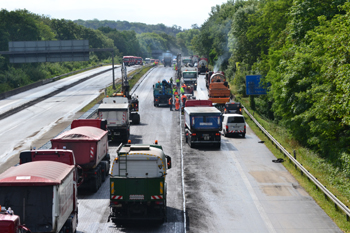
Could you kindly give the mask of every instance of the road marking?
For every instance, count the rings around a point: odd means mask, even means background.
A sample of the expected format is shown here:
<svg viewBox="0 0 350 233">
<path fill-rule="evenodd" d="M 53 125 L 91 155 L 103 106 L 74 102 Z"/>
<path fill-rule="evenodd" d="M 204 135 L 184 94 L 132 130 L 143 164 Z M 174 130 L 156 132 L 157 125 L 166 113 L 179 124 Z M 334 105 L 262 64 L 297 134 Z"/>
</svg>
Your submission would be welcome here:
<svg viewBox="0 0 350 233">
<path fill-rule="evenodd" d="M 276 233 L 276 232 L 264 209 L 258 198 L 255 193 L 253 188 L 250 183 L 241 166 L 238 160 L 235 156 L 232 156 L 232 158 L 241 177 L 246 186 L 251 197 L 257 209 L 267 228 L 270 233 Z"/>
<path fill-rule="evenodd" d="M 184 176 L 184 172 L 183 155 L 182 138 L 182 123 L 181 118 L 182 114 L 181 113 L 181 108 L 179 112 L 180 126 L 180 151 L 181 157 L 181 178 L 182 188 L 183 206 L 183 210 L 184 228 L 184 233 L 186 233 L 186 208 L 185 191 Z"/>
</svg>

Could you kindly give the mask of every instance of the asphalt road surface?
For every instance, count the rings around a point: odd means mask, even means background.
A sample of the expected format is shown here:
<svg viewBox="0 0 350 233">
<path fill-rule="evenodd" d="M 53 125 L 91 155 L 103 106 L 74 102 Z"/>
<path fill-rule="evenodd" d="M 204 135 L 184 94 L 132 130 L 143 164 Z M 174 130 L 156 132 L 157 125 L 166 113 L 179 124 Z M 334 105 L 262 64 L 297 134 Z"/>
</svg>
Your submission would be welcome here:
<svg viewBox="0 0 350 233">
<path fill-rule="evenodd" d="M 275 157 L 252 131 L 248 125 L 247 129 L 246 138 L 236 137 L 222 137 L 221 149 L 213 149 L 209 147 L 190 148 L 187 144 L 183 145 L 185 177 L 186 207 L 188 215 L 187 229 L 191 232 L 238 232 L 242 233 L 253 232 L 266 233 L 305 232 L 342 232 L 281 164 L 271 162 Z M 197 99 L 207 99 L 208 95 L 203 74 L 198 81 Z"/>
<path fill-rule="evenodd" d="M 72 117 L 80 110 L 98 96 L 105 87 L 112 83 L 112 72 L 108 72 L 97 76 L 58 94 L 39 103 L 23 110 L 0 121 L 0 139 L 1 137 L 0 146 L 1 151 L 0 158 L 0 167 L 7 161 L 14 157 L 22 150 L 28 149 L 32 146 L 32 142 L 41 137 L 56 125 L 65 120 Z M 92 74 L 107 68 L 98 68 L 93 70 L 87 71 L 61 80 L 53 83 L 36 88 L 0 101 L 0 111 L 4 111 L 8 106 L 15 106 L 26 101 L 31 100 L 35 97 L 47 94 L 47 90 L 52 90 Z M 116 78 L 121 77 L 120 68 L 115 70 L 115 74 Z M 127 70 L 129 71 L 137 68 L 133 66 Z"/>
<path fill-rule="evenodd" d="M 173 68 L 159 66 L 153 69 L 151 73 L 141 83 L 135 92 L 139 97 L 139 102 L 141 121 L 140 125 L 131 125 L 131 143 L 142 143 L 149 144 L 157 140 L 163 147 L 166 154 L 172 156 L 172 167 L 167 174 L 168 200 L 167 205 L 168 221 L 162 224 L 136 222 L 125 225 L 116 225 L 112 222 L 107 222 L 109 213 L 109 178 L 105 181 L 96 194 L 83 190 L 79 190 L 79 222 L 77 232 L 184 232 L 183 204 L 186 200 L 187 224 L 187 232 L 278 232 L 341 232 L 340 230 L 281 164 L 271 163 L 275 158 L 248 126 L 246 138 L 234 137 L 228 138 L 222 137 L 221 149 L 213 149 L 209 147 L 197 148 L 190 148 L 184 141 L 184 136 L 180 133 L 183 126 L 183 118 L 178 111 L 170 111 L 168 107 L 153 107 L 152 85 L 158 81 L 167 80 L 175 76 Z M 3 152 L 0 158 L 0 164 L 16 152 L 29 148 L 33 140 L 40 137 L 64 119 L 70 118 L 86 104 L 96 97 L 100 92 L 111 81 L 111 74 L 108 72 L 85 82 L 1 121 L 0 125 L 2 129 L 0 146 Z M 198 87 L 195 93 L 198 99 L 204 99 L 208 98 L 203 76 L 198 79 Z M 185 199 L 183 199 L 181 161 L 182 152 L 184 157 Z M 117 143 L 110 144 L 109 151 L 113 160 L 116 155 Z M 116 77 L 120 77 L 120 69 L 115 71 Z"/>
<path fill-rule="evenodd" d="M 132 143 L 136 143 L 153 144 L 155 140 L 158 140 L 158 144 L 163 146 L 164 152 L 168 155 L 172 157 L 172 168 L 168 170 L 166 180 L 168 189 L 167 200 L 168 221 L 162 224 L 158 224 L 153 222 L 135 222 L 124 225 L 116 225 L 111 222 L 107 222 L 109 211 L 109 178 L 105 181 L 97 193 L 93 194 L 87 192 L 84 194 L 79 193 L 79 217 L 78 232 L 174 232 L 184 232 L 183 217 L 183 205 L 181 181 L 180 158 L 180 131 L 179 127 L 180 117 L 179 112 L 170 111 L 169 107 L 162 106 L 158 107 L 153 107 L 153 84 L 164 79 L 169 80 L 172 76 L 174 79 L 174 70 L 169 67 L 163 67 L 161 66 L 154 69 L 140 85 L 137 89 L 135 93 L 139 98 L 139 110 L 141 122 L 139 125 L 131 125 L 131 134 L 130 138 Z M 118 143 L 110 143 L 109 148 L 109 152 L 111 155 L 111 160 L 115 158 Z"/>
</svg>

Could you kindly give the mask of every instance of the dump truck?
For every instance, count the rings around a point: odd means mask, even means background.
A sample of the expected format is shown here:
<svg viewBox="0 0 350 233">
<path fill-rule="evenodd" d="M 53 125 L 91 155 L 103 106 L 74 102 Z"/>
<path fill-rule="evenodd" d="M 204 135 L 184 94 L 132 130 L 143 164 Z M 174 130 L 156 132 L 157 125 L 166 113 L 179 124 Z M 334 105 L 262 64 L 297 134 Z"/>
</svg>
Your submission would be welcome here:
<svg viewBox="0 0 350 233">
<path fill-rule="evenodd" d="M 205 73 L 209 71 L 208 68 L 208 59 L 206 58 L 201 58 L 199 61 L 197 66 L 198 70 L 198 74 Z"/>
<path fill-rule="evenodd" d="M 138 112 L 139 110 L 139 103 L 138 96 L 134 94 L 135 95 L 130 95 L 130 87 L 127 75 L 127 70 L 126 65 L 122 64 L 121 72 L 122 78 L 122 89 L 120 93 L 113 93 L 113 97 L 115 97 L 124 98 L 124 99 L 123 99 L 119 101 L 115 99 L 111 99 L 105 98 L 103 102 L 104 103 L 125 103 L 125 99 L 126 98 L 129 105 L 129 120 L 133 122 L 131 123 L 136 125 L 140 123 L 140 116 Z M 111 100 L 110 101 L 110 102 L 107 101 Z"/>
<path fill-rule="evenodd" d="M 84 180 L 79 187 L 89 187 L 93 192 L 97 192 L 102 183 L 108 175 L 110 164 L 110 156 L 108 153 L 108 131 L 102 129 L 98 127 L 90 126 L 82 126 L 82 122 L 79 124 L 73 123 L 80 126 L 72 129 L 73 122 L 71 126 L 71 130 L 66 131 L 52 139 L 51 138 L 52 149 L 72 150 L 74 152 L 75 164 L 80 166 L 82 171 L 80 175 Z M 102 120 L 96 119 L 94 121 L 100 121 Z"/>
<path fill-rule="evenodd" d="M 168 66 L 171 67 L 172 59 L 172 53 L 171 55 L 170 51 L 168 51 L 162 55 L 164 55 L 164 67 Z"/>
<path fill-rule="evenodd" d="M 75 166 L 62 163 L 50 161 L 36 161 L 17 166 L 11 167 L 0 175 L 0 202 L 4 207 L 11 208 L 15 214 L 19 216 L 23 224 L 33 232 L 75 232 L 77 227 L 78 221 L 77 186 L 74 174 Z"/>
<path fill-rule="evenodd" d="M 60 162 L 64 163 L 68 165 L 72 165 L 76 167 L 74 174 L 76 178 L 78 188 L 83 181 L 82 171 L 80 166 L 75 164 L 75 159 L 74 154 L 72 150 L 54 149 L 42 149 L 38 150 L 34 149 L 32 149 L 30 150 L 21 151 L 19 156 L 20 160 L 19 164 L 22 164 L 35 161 L 51 161 Z"/>
<path fill-rule="evenodd" d="M 197 85 L 198 73 L 196 69 L 197 68 L 185 68 L 185 66 L 182 70 L 182 77 L 183 83 L 187 86 L 192 86 L 193 88 L 193 90 L 197 90 Z"/>
<path fill-rule="evenodd" d="M 231 95 L 230 89 L 225 77 L 223 74 L 218 72 L 219 73 L 213 73 L 211 77 L 210 76 L 209 91 L 208 90 L 209 99 L 215 104 L 219 104 L 223 106 L 224 106 L 225 103 L 230 101 Z"/>
<path fill-rule="evenodd" d="M 165 154 L 161 145 L 158 145 L 156 140 L 155 144 L 126 144 L 117 148 L 118 156 L 114 159 L 110 175 L 110 208 L 111 210 L 109 218 L 116 222 L 122 220 L 149 220 L 166 221 L 167 213 L 167 185 L 166 181 L 167 169 L 171 169 L 171 157 Z"/>
<path fill-rule="evenodd" d="M 162 105 L 170 106 L 169 105 L 169 98 L 171 98 L 173 93 L 172 92 L 172 85 L 169 83 L 164 79 L 162 82 L 157 82 L 157 83 L 153 85 L 153 89 L 154 105 L 156 107 Z"/>
<path fill-rule="evenodd" d="M 99 106 L 97 110 L 98 118 L 101 119 L 106 119 L 107 121 L 108 139 L 114 141 L 121 141 L 125 143 L 128 141 L 130 134 L 129 108 L 128 99 L 125 97 L 112 97 L 108 98 L 104 98 L 102 102 Z"/>
<path fill-rule="evenodd" d="M 1 207 L 1 204 L 0 207 L 0 232 L 3 233 L 31 233 L 30 229 L 22 225 L 21 224 L 20 217 L 17 215 L 8 213 L 5 207 Z"/>
<path fill-rule="evenodd" d="M 222 128 L 222 114 L 217 108 L 208 106 L 189 106 L 184 108 L 185 124 L 185 140 L 191 148 L 195 145 L 201 145 L 210 144 L 219 148 L 220 148 L 221 144 L 221 136 L 220 132 Z"/>
</svg>

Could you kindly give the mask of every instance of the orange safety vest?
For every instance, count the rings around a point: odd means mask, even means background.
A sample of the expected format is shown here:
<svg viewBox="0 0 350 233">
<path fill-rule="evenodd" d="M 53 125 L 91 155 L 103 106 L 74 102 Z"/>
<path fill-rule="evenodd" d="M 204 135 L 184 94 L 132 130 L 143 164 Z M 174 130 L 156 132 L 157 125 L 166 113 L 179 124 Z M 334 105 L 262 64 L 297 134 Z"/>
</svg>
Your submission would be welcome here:
<svg viewBox="0 0 350 233">
<path fill-rule="evenodd" d="M 176 98 L 175 101 L 176 101 L 175 104 L 175 109 L 178 110 L 179 110 L 180 106 L 179 98 Z"/>
<path fill-rule="evenodd" d="M 172 98 L 169 98 L 169 105 L 173 104 L 172 103 Z"/>
</svg>

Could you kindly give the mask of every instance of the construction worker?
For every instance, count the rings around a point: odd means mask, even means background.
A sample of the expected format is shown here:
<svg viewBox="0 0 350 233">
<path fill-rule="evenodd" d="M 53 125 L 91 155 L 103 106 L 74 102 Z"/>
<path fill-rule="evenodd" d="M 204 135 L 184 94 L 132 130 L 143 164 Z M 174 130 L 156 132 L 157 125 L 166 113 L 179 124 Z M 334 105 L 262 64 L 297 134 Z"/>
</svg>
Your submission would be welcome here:
<svg viewBox="0 0 350 233">
<path fill-rule="evenodd" d="M 181 97 L 181 101 L 183 105 L 184 107 L 185 105 L 186 100 L 187 102 L 187 96 L 186 95 L 182 95 Z"/>
<path fill-rule="evenodd" d="M 174 98 L 170 97 L 169 100 L 170 111 L 172 111 L 173 99 Z"/>
<path fill-rule="evenodd" d="M 184 88 L 183 85 L 180 89 L 180 93 L 183 95 L 185 91 L 184 92 Z"/>
<path fill-rule="evenodd" d="M 173 78 L 171 76 L 170 81 L 170 83 L 173 84 Z"/>
<path fill-rule="evenodd" d="M 173 95 L 177 90 L 177 89 L 174 85 L 173 89 L 173 93 L 172 91 Z"/>
<path fill-rule="evenodd" d="M 180 81 L 178 77 L 176 80 L 176 84 L 179 89 L 180 86 Z"/>
<path fill-rule="evenodd" d="M 180 108 L 180 101 L 178 95 L 175 97 L 175 109 L 177 112 Z"/>
</svg>

